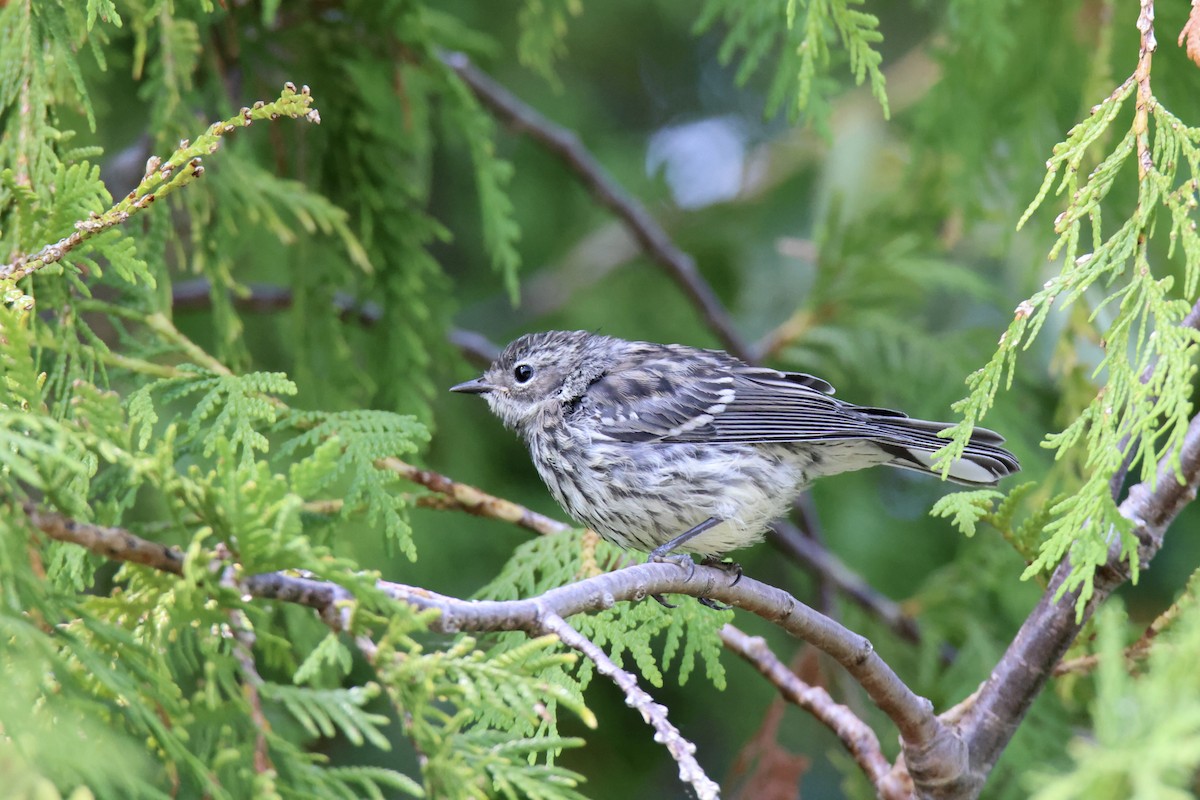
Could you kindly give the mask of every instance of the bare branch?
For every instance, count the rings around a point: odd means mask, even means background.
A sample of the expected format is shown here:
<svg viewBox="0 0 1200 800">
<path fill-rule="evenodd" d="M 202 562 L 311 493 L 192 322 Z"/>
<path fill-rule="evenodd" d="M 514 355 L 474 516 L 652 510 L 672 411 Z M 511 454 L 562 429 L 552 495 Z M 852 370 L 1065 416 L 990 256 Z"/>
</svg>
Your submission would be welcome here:
<svg viewBox="0 0 1200 800">
<path fill-rule="evenodd" d="M 572 627 L 560 616 L 550 611 L 542 613 L 540 627 L 543 632 L 555 634 L 563 643 L 579 651 L 595 663 L 598 672 L 616 683 L 625 695 L 627 705 L 637 710 L 656 733 L 655 739 L 666 747 L 679 766 L 680 782 L 691 785 L 700 800 L 716 800 L 720 794 L 718 785 L 709 779 L 695 758 L 695 745 L 683 737 L 679 731 L 667 718 L 666 707 L 653 701 L 652 697 L 641 688 L 633 674 L 618 667 L 600 647 Z"/>
<path fill-rule="evenodd" d="M 462 509 L 474 515 L 493 518 L 512 523 L 544 535 L 570 530 L 571 526 L 538 513 L 520 505 L 484 492 L 472 486 L 456 481 L 436 472 L 421 469 L 395 458 L 387 458 L 376 461 L 376 467 L 390 470 L 408 480 L 454 499 Z"/>
<path fill-rule="evenodd" d="M 176 575 L 183 575 L 184 555 L 177 549 L 143 539 L 122 528 L 108 527 L 79 522 L 61 514 L 39 510 L 30 502 L 23 504 L 24 511 L 34 525 L 50 538 L 79 545 L 98 555 L 111 559 L 139 564 Z"/>
<path fill-rule="evenodd" d="M 423 609 L 436 608 L 442 613 L 431 628 L 442 633 L 519 630 L 540 633 L 546 612 L 566 618 L 574 614 L 604 609 L 620 601 L 643 599 L 653 594 L 683 594 L 709 598 L 753 612 L 833 656 L 863 687 L 869 696 L 896 724 L 904 741 L 907 764 L 919 786 L 923 775 L 936 780 L 948 764 L 960 772 L 966 768 L 966 747 L 933 714 L 929 701 L 914 694 L 876 654 L 869 641 L 804 605 L 784 591 L 744 576 L 735 587 L 728 585 L 728 574 L 721 569 L 699 565 L 689 574 L 670 563 L 653 563 L 630 566 L 549 591 L 536 598 L 511 601 L 463 601 L 418 588 L 380 581 L 379 588 L 394 599 Z M 317 582 L 272 574 L 249 577 L 242 585 L 250 594 L 318 606 L 329 594 Z"/>
<path fill-rule="evenodd" d="M 815 575 L 829 581 L 851 601 L 879 619 L 899 636 L 914 643 L 920 641 L 920 630 L 916 622 L 902 610 L 899 604 L 877 591 L 860 576 L 854 572 L 815 539 L 803 535 L 799 529 L 787 522 L 780 522 L 772 525 L 768 537 L 772 544 L 791 557 Z"/>
<path fill-rule="evenodd" d="M 637 240 L 649 258 L 662 267 L 680 287 L 700 312 L 706 323 L 727 350 L 740 358 L 752 361 L 753 353 L 736 329 L 728 313 L 709 284 L 701 276 L 692 258 L 676 246 L 669 236 L 638 200 L 628 194 L 582 144 L 575 133 L 552 122 L 479 70 L 462 53 L 450 53 L 443 56 L 444 63 L 455 72 L 493 114 L 516 130 L 528 135 L 562 160 L 576 175 L 597 200 L 620 218 Z"/>
<path fill-rule="evenodd" d="M 777 688 L 783 697 L 807 711 L 834 733 L 854 758 L 876 789 L 878 796 L 887 800 L 903 800 L 912 796 L 912 785 L 892 773 L 891 766 L 883 754 L 879 741 L 873 730 L 847 707 L 836 703 L 825 689 L 806 683 L 776 657 L 762 637 L 752 637 L 732 625 L 726 624 L 721 631 L 721 638 L 725 646 L 746 660 Z"/>
<path fill-rule="evenodd" d="M 710 598 L 753 612 L 829 654 L 845 668 L 898 727 L 905 748 L 906 762 L 919 788 L 924 780 L 937 780 L 945 769 L 965 770 L 966 750 L 962 742 L 933 714 L 931 702 L 914 694 L 874 651 L 869 641 L 803 604 L 784 591 L 745 577 L 731 587 L 726 571 L 698 564 L 690 573 L 671 563 L 648 563 L 598 575 L 529 599 L 510 601 L 466 601 L 437 594 L 421 588 L 379 581 L 378 588 L 394 599 L 423 609 L 436 609 L 441 612 L 430 628 L 441 633 L 521 630 L 535 635 L 547 630 L 549 615 L 565 618 L 575 614 L 607 608 L 620 601 L 642 600 L 653 594 L 683 594 Z M 56 538 L 81 544 L 108 558 L 135 561 L 179 575 L 183 557 L 173 549 L 147 542 L 129 532 L 70 521 L 60 515 L 35 512 L 43 520 L 38 526 L 56 532 Z M 277 572 L 246 577 L 238 584 L 249 595 L 312 607 L 334 630 L 346 630 L 351 596 L 344 588 L 331 583 Z"/>
<path fill-rule="evenodd" d="M 963 714 L 960 730 L 971 752 L 970 773 L 964 774 L 956 786 L 968 796 L 975 796 L 1051 673 L 1083 625 L 1114 590 L 1132 577 L 1128 559 L 1122 557 L 1119 538 L 1113 533 L 1107 562 L 1095 572 L 1093 592 L 1081 617 L 1075 611 L 1079 590 L 1059 593 L 1071 572 L 1070 559 L 1065 559 L 1055 571 L 1042 598 L 1026 620 L 969 709 Z M 1160 461 L 1155 481 L 1136 484 L 1120 507 L 1120 514 L 1134 523 L 1134 534 L 1139 542 L 1137 560 L 1143 570 L 1161 547 L 1165 529 L 1187 504 L 1194 500 L 1200 480 L 1200 415 L 1192 420 L 1178 455 L 1180 467 L 1187 482 L 1179 482 L 1171 453 Z M 936 796 L 961 796 L 950 793 Z"/>
<path fill-rule="evenodd" d="M 474 331 L 456 328 L 451 330 L 449 334 L 449 339 L 452 345 L 470 361 L 478 366 L 488 366 L 500 353 L 500 348 L 493 343 L 482 334 Z"/>
</svg>

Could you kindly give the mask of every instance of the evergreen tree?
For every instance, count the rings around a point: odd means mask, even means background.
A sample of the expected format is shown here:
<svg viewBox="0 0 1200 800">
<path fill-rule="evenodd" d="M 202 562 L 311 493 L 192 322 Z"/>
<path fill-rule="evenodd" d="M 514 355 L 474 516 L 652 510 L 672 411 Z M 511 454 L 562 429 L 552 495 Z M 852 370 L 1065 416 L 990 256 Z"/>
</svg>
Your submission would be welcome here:
<svg viewBox="0 0 1200 800">
<path fill-rule="evenodd" d="M 1200 429 L 1192 400 L 1200 333 L 1200 5 L 1146 1 L 865 3 L 860 0 L 757 0 L 584 4 L 578 0 L 196 3 L 132 0 L 21 0 L 0 5 L 0 769 L 7 797 L 425 798 L 738 797 L 1190 797 L 1200 758 L 1200 617 L 1194 589 L 1200 546 L 1186 536 L 1200 474 Z M 847 399 L 950 420 L 944 465 L 980 423 L 1005 433 L 1025 472 L 996 490 L 964 491 L 890 470 L 838 476 L 819 483 L 765 545 L 735 554 L 747 577 L 732 588 L 716 568 L 649 564 L 563 522 L 517 442 L 475 404 L 444 394 L 519 332 L 579 327 L 624 337 L 722 347 L 745 359 L 822 375 Z M 662 592 L 714 597 L 734 610 L 648 602 Z"/>
</svg>

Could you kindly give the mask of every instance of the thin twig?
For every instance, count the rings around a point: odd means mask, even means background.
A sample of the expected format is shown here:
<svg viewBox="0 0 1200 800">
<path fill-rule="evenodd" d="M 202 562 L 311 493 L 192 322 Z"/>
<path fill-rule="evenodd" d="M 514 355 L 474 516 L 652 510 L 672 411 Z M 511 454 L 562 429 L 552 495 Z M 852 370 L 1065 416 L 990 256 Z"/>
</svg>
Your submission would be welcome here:
<svg viewBox="0 0 1200 800">
<path fill-rule="evenodd" d="M 222 362 L 210 354 L 181 332 L 168 317 L 160 312 L 154 312 L 146 317 L 144 321 L 148 328 L 178 348 L 194 363 L 205 368 L 217 375 L 232 376 L 233 372 Z"/>
<path fill-rule="evenodd" d="M 583 145 L 573 131 L 553 123 L 474 66 L 462 53 L 449 53 L 443 56 L 444 63 L 455 72 L 493 114 L 516 130 L 528 135 L 564 162 L 580 179 L 585 188 L 603 205 L 619 217 L 635 237 L 649 258 L 662 267 L 680 287 L 701 313 L 706 323 L 727 350 L 740 358 L 750 360 L 753 355 L 711 287 L 700 274 L 693 259 L 676 246 L 669 236 L 640 202 L 626 192 Z"/>
<path fill-rule="evenodd" d="M 39 510 L 31 503 L 27 502 L 22 505 L 24 511 L 34 525 L 50 538 L 79 545 L 94 553 L 111 559 L 139 564 L 161 571 L 177 575 L 183 575 L 184 556 L 178 549 L 143 539 L 122 528 L 101 526 L 77 521 L 59 513 Z"/>
<path fill-rule="evenodd" d="M 268 313 L 290 309 L 294 303 L 294 294 L 290 288 L 273 284 L 251 283 L 229 293 L 231 302 L 238 310 L 256 313 Z M 449 332 L 448 339 L 470 362 L 483 366 L 490 364 L 501 351 L 497 346 L 478 332 L 454 328 Z M 360 300 L 347 293 L 338 292 L 333 295 L 333 305 L 342 320 L 352 320 L 364 327 L 371 327 L 379 323 L 383 315 L 383 308 L 371 300 Z M 176 311 L 194 311 L 210 308 L 212 304 L 211 285 L 206 278 L 178 282 L 172 286 L 172 308 Z"/>
<path fill-rule="evenodd" d="M 599 646 L 573 628 L 560 615 L 546 610 L 541 616 L 540 627 L 542 632 L 555 634 L 564 644 L 579 651 L 594 663 L 598 672 L 613 681 L 624 693 L 627 705 L 637 710 L 645 721 L 653 727 L 656 733 L 655 740 L 665 746 L 679 766 L 679 779 L 694 789 L 699 800 L 716 800 L 720 794 L 718 785 L 709 778 L 694 757 L 695 745 L 683 737 L 679 730 L 668 720 L 666 707 L 655 702 L 652 697 L 641 688 L 633 674 L 618 667 Z"/>
<path fill-rule="evenodd" d="M 241 609 L 233 608 L 228 611 L 234 656 L 244 677 L 242 688 L 248 704 L 251 718 L 255 724 L 255 743 L 253 763 L 256 774 L 263 774 L 275 771 L 269 755 L 266 736 L 271 724 L 263 711 L 260 690 L 263 680 L 257 668 L 253 655 L 253 648 L 256 642 L 256 636 L 246 615 Z M 223 572 L 220 582 L 223 587 L 236 589 L 235 571 L 227 567 Z"/>
<path fill-rule="evenodd" d="M 891 765 L 883 754 L 879 741 L 873 730 L 850 709 L 835 702 L 825 689 L 806 683 L 776 657 L 762 637 L 752 637 L 732 625 L 726 624 L 720 632 L 723 644 L 755 667 L 786 699 L 807 711 L 834 733 L 854 758 L 874 786 L 880 798 L 909 798 L 912 794 L 911 784 L 895 786 L 892 782 Z"/>
<path fill-rule="evenodd" d="M 1149 113 L 1155 101 L 1151 87 L 1151 67 L 1153 55 L 1157 48 L 1157 43 L 1153 27 L 1155 13 L 1153 0 L 1140 0 L 1140 11 L 1137 22 L 1140 38 L 1139 56 L 1134 76 L 1137 87 L 1133 128 L 1136 140 L 1139 182 L 1144 181 L 1153 168 L 1153 159 L 1149 137 Z"/>
<path fill-rule="evenodd" d="M 533 598 L 513 601 L 466 601 L 433 593 L 426 589 L 379 581 L 376 587 L 395 600 L 441 613 L 430 626 L 435 632 L 452 634 L 467 630 L 482 632 L 521 630 L 535 635 L 544 630 L 547 612 L 562 617 L 607 608 L 620 601 L 642 600 L 655 594 L 685 594 L 724 602 L 758 615 L 829 654 L 851 674 L 900 730 L 909 769 L 920 787 L 920 775 L 934 774 L 967 758 L 962 742 L 933 715 L 931 702 L 914 694 L 875 652 L 869 641 L 803 604 L 784 591 L 745 577 L 731 587 L 726 571 L 702 565 L 689 572 L 667 562 L 636 565 L 588 578 Z M 52 537 L 74 542 L 112 559 L 134 561 L 180 575 L 182 558 L 178 551 L 145 541 L 129 532 L 70 521 L 60 515 L 34 511 L 30 518 Z M 351 596 L 337 584 L 277 572 L 250 576 L 241 580 L 238 587 L 251 596 L 305 605 L 318 611 L 324 621 L 336 630 L 345 630 L 349 619 Z M 147 553 L 170 553 L 169 557 L 146 558 Z"/>
<path fill-rule="evenodd" d="M 147 162 L 143 178 L 137 187 L 103 213 L 92 213 L 88 218 L 75 221 L 73 232 L 35 252 L 14 257 L 9 263 L 0 265 L 0 278 L 17 281 L 46 266 L 60 261 L 73 250 L 95 236 L 127 222 L 129 218 L 151 206 L 155 202 L 200 177 L 203 173 L 202 157 L 215 152 L 219 147 L 223 137 L 258 120 L 273 119 L 283 115 L 319 123 L 319 113 L 312 106 L 307 85 L 298 91 L 293 84 L 287 83 L 281 97 L 270 103 L 257 102 L 253 108 L 244 108 L 234 117 L 212 124 L 193 143 L 185 140 L 166 161 L 154 156 Z"/>
<path fill-rule="evenodd" d="M 572 529 L 567 524 L 542 515 L 516 503 L 489 494 L 467 484 L 461 483 L 436 472 L 420 469 L 399 459 L 390 457 L 377 460 L 376 466 L 394 472 L 405 479 L 452 498 L 464 510 L 475 515 L 497 519 L 515 524 L 543 535 L 563 532 Z"/>
<path fill-rule="evenodd" d="M 815 540 L 802 534 L 799 529 L 787 522 L 774 523 L 768 534 L 771 543 L 794 559 L 814 574 L 830 581 L 850 600 L 879 619 L 900 637 L 912 642 L 920 642 L 920 630 L 916 622 L 902 610 L 899 604 L 880 593 Z"/>
</svg>

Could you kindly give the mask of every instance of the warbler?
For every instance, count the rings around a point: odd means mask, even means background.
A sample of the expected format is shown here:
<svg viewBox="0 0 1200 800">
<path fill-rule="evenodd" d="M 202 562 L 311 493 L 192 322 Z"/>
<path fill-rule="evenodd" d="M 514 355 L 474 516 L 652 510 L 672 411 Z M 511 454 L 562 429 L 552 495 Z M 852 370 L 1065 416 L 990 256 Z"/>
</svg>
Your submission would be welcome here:
<svg viewBox="0 0 1200 800">
<path fill-rule="evenodd" d="M 950 424 L 913 419 L 898 411 L 858 406 L 834 398 L 832 385 L 815 376 L 751 365 L 722 351 L 631 341 L 580 331 L 551 331 L 524 335 L 509 344 L 480 378 L 453 386 L 450 391 L 483 395 L 494 414 L 526 443 L 537 470 L 553 496 L 573 518 L 619 546 L 650 552 L 652 560 L 665 560 L 670 554 L 696 553 L 711 564 L 725 554 L 761 540 L 768 525 L 785 513 L 794 499 L 816 478 L 882 464 L 936 475 L 932 454 L 948 442 L 935 435 Z M 1015 456 L 1000 446 L 1005 439 L 993 431 L 976 427 L 961 459 L 951 463 L 947 478 L 963 485 L 990 486 L 1021 468 Z"/>
</svg>

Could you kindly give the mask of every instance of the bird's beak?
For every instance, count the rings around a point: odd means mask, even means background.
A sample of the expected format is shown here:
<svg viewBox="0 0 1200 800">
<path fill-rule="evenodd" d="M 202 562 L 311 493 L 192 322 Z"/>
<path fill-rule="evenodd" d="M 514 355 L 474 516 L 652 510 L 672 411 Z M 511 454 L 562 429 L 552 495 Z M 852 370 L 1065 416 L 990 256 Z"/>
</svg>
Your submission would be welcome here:
<svg viewBox="0 0 1200 800">
<path fill-rule="evenodd" d="M 458 384 L 450 388 L 451 392 L 474 394 L 485 394 L 494 391 L 497 387 L 487 383 L 482 377 L 473 380 Z"/>
</svg>

